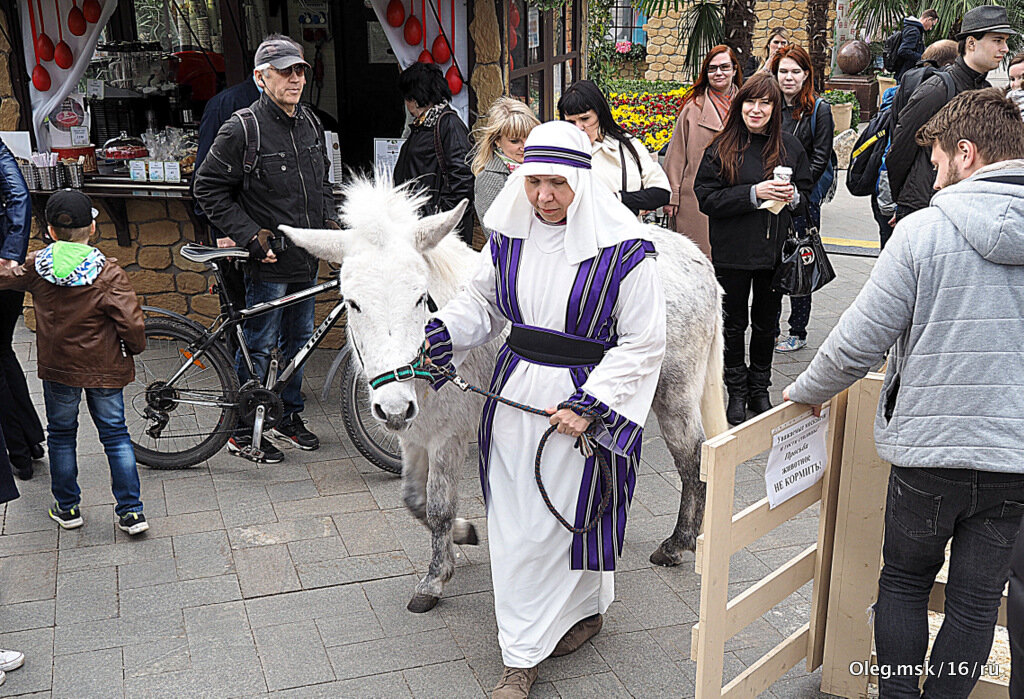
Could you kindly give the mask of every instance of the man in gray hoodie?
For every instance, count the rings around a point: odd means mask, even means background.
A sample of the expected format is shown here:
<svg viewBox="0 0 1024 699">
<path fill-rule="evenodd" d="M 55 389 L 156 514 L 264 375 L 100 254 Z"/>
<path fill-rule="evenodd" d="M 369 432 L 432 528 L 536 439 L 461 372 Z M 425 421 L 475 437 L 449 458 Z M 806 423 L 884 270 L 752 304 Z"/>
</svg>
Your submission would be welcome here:
<svg viewBox="0 0 1024 699">
<path fill-rule="evenodd" d="M 919 697 L 918 674 L 927 670 L 925 695 L 967 697 L 989 655 L 999 605 L 1009 572 L 1010 555 L 1024 511 L 1024 218 L 1024 125 L 1015 106 L 999 90 L 989 89 L 960 93 L 917 132 L 918 143 L 929 148 L 937 172 L 931 205 L 901 220 L 865 285 L 806 370 L 783 392 L 786 399 L 816 406 L 863 377 L 889 351 L 888 367 L 873 429 L 879 456 L 892 463 L 885 517 L 884 559 L 875 611 L 875 638 L 882 696 Z M 928 639 L 927 600 L 952 538 L 944 622 L 924 668 Z"/>
</svg>

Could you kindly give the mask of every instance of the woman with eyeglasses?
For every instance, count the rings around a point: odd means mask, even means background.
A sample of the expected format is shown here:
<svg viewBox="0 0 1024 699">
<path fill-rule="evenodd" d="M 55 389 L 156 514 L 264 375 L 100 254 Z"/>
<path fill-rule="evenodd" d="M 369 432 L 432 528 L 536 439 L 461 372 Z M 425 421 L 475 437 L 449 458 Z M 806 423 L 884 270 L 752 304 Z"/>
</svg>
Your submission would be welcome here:
<svg viewBox="0 0 1024 699">
<path fill-rule="evenodd" d="M 416 62 L 399 75 L 399 90 L 404 100 L 406 108 L 413 120 L 407 140 L 401 148 L 394 170 L 394 183 L 400 184 L 414 180 L 430 197 L 422 213 L 430 214 L 453 209 L 465 198 L 472 203 L 474 199 L 474 177 L 468 164 L 471 145 L 468 128 L 451 105 L 452 93 L 438 65 Z M 459 235 L 468 244 L 472 244 L 474 220 L 472 205 L 467 209 L 459 227 Z"/>
<path fill-rule="evenodd" d="M 594 82 L 581 79 L 565 90 L 557 103 L 561 120 L 568 121 L 587 134 L 592 146 L 592 167 L 595 178 L 606 186 L 635 214 L 659 209 L 670 201 L 670 183 L 656 157 L 649 153 L 642 143 L 614 120 L 608 102 Z"/>
<path fill-rule="evenodd" d="M 728 392 L 727 420 L 733 425 L 745 422 L 747 406 L 755 415 L 772 408 L 769 397 L 776 328 L 782 295 L 772 288 L 772 281 L 791 222 L 791 214 L 810 193 L 812 185 L 807 155 L 798 139 L 782 129 L 783 95 L 774 77 L 760 73 L 746 81 L 737 93 L 723 129 L 705 152 L 696 177 L 694 190 L 702 212 L 708 216 L 712 258 L 719 283 L 723 289 L 725 382 Z M 744 344 L 748 324 L 751 331 L 748 368 Z M 785 181 L 784 173 L 774 174 L 779 166 L 789 168 L 789 181 Z"/>
<path fill-rule="evenodd" d="M 809 226 L 820 229 L 822 200 L 832 185 L 835 176 L 833 140 L 834 124 L 829 104 L 819 98 L 813 87 L 813 71 L 809 54 L 799 45 L 790 45 L 777 53 L 772 63 L 772 71 L 779 83 L 785 102 L 782 113 L 782 129 L 798 138 L 809 159 L 811 179 L 815 185 L 802 210 L 794 218 L 795 229 L 801 233 Z M 775 352 L 791 352 L 806 347 L 807 329 L 811 308 L 811 296 L 790 296 L 789 336 L 776 344 Z"/>
<path fill-rule="evenodd" d="M 763 57 L 759 58 L 753 55 L 749 56 L 743 68 L 743 73 L 748 79 L 758 72 L 770 74 L 772 62 L 777 53 L 790 44 L 790 37 L 788 32 L 785 28 L 779 27 L 772 31 L 768 36 Z"/>
<path fill-rule="evenodd" d="M 692 239 L 710 259 L 711 249 L 708 234 L 708 219 L 700 210 L 693 188 L 695 177 L 706 148 L 722 129 L 734 97 L 742 82 L 742 75 L 733 50 L 723 44 L 712 48 L 703 62 L 699 76 L 684 100 L 664 161 L 664 168 L 671 184 L 671 198 L 664 212 L 675 219 L 675 230 Z"/>
</svg>

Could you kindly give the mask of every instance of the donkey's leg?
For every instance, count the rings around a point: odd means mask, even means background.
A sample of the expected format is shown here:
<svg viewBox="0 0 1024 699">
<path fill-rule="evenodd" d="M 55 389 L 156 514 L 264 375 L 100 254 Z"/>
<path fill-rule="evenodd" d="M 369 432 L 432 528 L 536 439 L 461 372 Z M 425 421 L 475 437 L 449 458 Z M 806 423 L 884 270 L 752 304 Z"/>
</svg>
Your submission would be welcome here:
<svg viewBox="0 0 1024 699">
<path fill-rule="evenodd" d="M 455 563 L 452 530 L 458 503 L 457 479 L 459 471 L 466 457 L 466 442 L 463 435 L 459 434 L 447 440 L 436 452 L 429 468 L 426 486 L 426 522 L 431 531 L 432 553 L 427 573 L 416 585 L 415 593 L 408 606 L 409 612 L 422 613 L 432 609 L 440 599 L 444 584 L 454 575 Z"/>
<path fill-rule="evenodd" d="M 409 440 L 402 440 L 401 444 L 403 461 L 402 482 L 403 500 L 408 510 L 418 519 L 426 525 L 426 510 L 427 496 L 426 492 L 429 466 L 429 459 L 427 450 L 413 443 Z"/>
<path fill-rule="evenodd" d="M 671 400 L 666 409 L 657 411 L 662 433 L 681 479 L 681 491 L 679 511 L 674 531 L 649 558 L 652 563 L 665 566 L 679 565 L 682 561 L 684 551 L 695 551 L 696 540 L 703 522 L 706 485 L 700 479 L 700 463 L 701 445 L 704 439 L 699 410 L 699 401 L 678 396 L 676 401 Z"/>
</svg>

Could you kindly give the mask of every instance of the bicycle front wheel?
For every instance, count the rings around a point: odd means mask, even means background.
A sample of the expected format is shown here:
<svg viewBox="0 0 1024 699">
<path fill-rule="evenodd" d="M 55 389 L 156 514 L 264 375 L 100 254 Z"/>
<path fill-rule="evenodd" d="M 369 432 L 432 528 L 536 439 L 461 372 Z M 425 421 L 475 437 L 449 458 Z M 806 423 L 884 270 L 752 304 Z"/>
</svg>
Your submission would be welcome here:
<svg viewBox="0 0 1024 699">
<path fill-rule="evenodd" d="M 220 346 L 214 345 L 199 357 L 194 354 L 205 338 L 202 332 L 180 321 L 169 318 L 157 317 L 146 320 L 146 349 L 135 357 L 136 375 L 134 382 L 125 388 L 126 422 L 138 462 L 156 469 L 181 469 L 193 466 L 213 456 L 227 443 L 237 422 L 239 383 L 234 365 Z"/>
<path fill-rule="evenodd" d="M 369 388 L 360 368 L 354 358 L 350 356 L 344 368 L 341 381 L 342 393 L 342 409 L 344 425 L 350 439 L 364 457 L 380 469 L 395 474 L 402 474 L 401 446 L 397 435 L 384 429 L 372 416 Z"/>
</svg>

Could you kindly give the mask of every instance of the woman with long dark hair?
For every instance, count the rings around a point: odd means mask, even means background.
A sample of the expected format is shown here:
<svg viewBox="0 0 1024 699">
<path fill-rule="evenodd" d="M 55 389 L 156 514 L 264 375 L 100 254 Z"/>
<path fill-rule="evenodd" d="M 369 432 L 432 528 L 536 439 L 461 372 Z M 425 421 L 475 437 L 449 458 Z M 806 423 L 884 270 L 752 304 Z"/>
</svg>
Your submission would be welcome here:
<svg viewBox="0 0 1024 699">
<path fill-rule="evenodd" d="M 790 34 L 784 27 L 778 27 L 770 32 L 767 38 L 763 55 L 759 57 L 753 55 L 749 56 L 743 68 L 744 74 L 748 79 L 758 72 L 771 74 L 771 64 L 776 54 L 790 44 Z"/>
<path fill-rule="evenodd" d="M 821 199 L 831 183 L 821 181 L 832 163 L 834 125 L 830 106 L 819 98 L 813 87 L 813 70 L 809 54 L 800 46 L 792 44 L 777 53 L 772 62 L 772 72 L 778 81 L 784 97 L 782 116 L 782 130 L 797 137 L 808 156 L 811 179 L 815 184 L 803 210 L 794 219 L 795 228 L 801 233 L 808 226 L 820 228 Z M 776 344 L 775 350 L 779 352 L 796 351 L 806 346 L 807 326 L 811 310 L 811 295 L 790 297 L 789 336 Z M 830 176 L 836 177 L 833 168 Z"/>
<path fill-rule="evenodd" d="M 711 254 L 707 217 L 701 212 L 693 190 L 694 180 L 705 150 L 717 133 L 721 131 L 728 115 L 732 101 L 742 82 L 742 74 L 734 51 L 726 45 L 717 45 L 711 49 L 702 64 L 700 74 L 685 98 L 664 160 L 664 167 L 671 186 L 671 198 L 665 212 L 675 218 L 675 230 L 693 240 L 710 259 Z"/>
<path fill-rule="evenodd" d="M 669 203 L 671 184 L 656 158 L 649 153 L 640 141 L 615 122 L 607 101 L 596 84 L 588 80 L 580 80 L 565 90 L 558 102 L 560 118 L 573 124 L 586 133 L 592 145 L 592 173 L 611 190 L 634 214 L 657 209 Z"/>
<path fill-rule="evenodd" d="M 724 291 L 725 380 L 729 395 L 727 418 L 731 425 L 745 421 L 747 406 L 756 414 L 771 408 L 768 393 L 781 294 L 772 289 L 772 278 L 781 258 L 781 250 L 792 222 L 791 213 L 810 193 L 812 184 L 806 152 L 796 138 L 782 130 L 782 93 L 774 77 L 759 73 L 744 83 L 737 94 L 723 129 L 707 149 L 695 179 L 695 193 L 702 212 L 708 216 L 712 258 L 718 280 Z M 744 340 L 748 324 L 751 329 L 748 370 Z M 777 166 L 791 169 L 790 181 L 784 181 L 786 172 L 774 173 Z"/>
</svg>

